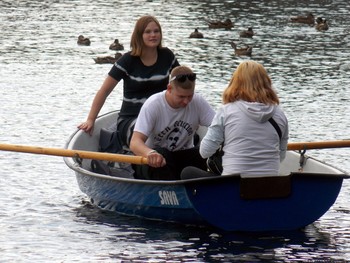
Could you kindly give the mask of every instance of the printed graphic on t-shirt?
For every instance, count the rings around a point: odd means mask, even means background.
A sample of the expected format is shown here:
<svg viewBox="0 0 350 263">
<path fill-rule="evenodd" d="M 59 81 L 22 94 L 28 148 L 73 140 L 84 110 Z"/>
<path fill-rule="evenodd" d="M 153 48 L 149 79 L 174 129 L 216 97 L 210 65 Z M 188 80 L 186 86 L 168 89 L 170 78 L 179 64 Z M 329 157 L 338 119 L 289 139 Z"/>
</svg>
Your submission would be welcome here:
<svg viewBox="0 0 350 263">
<path fill-rule="evenodd" d="M 180 129 L 176 127 L 168 134 L 167 139 L 168 149 L 172 150 L 176 149 L 177 145 L 177 143 L 181 135 L 181 133 Z"/>
<path fill-rule="evenodd" d="M 192 126 L 188 123 L 180 120 L 181 121 L 175 121 L 172 125 L 165 128 L 154 137 L 154 141 L 155 145 L 163 147 L 165 147 L 171 151 L 184 149 L 188 147 L 192 142 L 192 138 L 193 130 Z"/>
</svg>

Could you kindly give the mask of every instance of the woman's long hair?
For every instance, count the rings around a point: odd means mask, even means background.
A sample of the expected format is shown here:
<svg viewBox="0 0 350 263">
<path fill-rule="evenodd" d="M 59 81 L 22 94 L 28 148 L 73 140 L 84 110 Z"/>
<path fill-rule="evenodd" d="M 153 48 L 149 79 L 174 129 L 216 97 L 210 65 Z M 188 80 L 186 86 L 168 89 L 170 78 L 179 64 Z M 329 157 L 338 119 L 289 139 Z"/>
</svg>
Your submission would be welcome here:
<svg viewBox="0 0 350 263">
<path fill-rule="evenodd" d="M 223 103 L 225 104 L 239 100 L 243 100 L 249 102 L 257 102 L 267 104 L 279 104 L 279 99 L 276 93 L 273 89 L 271 80 L 266 71 L 264 67 L 260 64 L 254 61 L 245 61 L 240 63 L 236 70 L 233 74 L 229 84 L 223 93 Z"/>
<path fill-rule="evenodd" d="M 158 48 L 162 47 L 161 43 L 162 41 L 162 30 L 160 24 L 156 18 L 152 16 L 146 15 L 148 16 L 143 16 L 139 18 L 135 25 L 133 33 L 132 33 L 130 45 L 131 51 L 131 55 L 136 56 L 141 56 L 144 46 L 143 38 L 143 34 L 147 26 L 150 22 L 155 22 L 159 28 L 160 32 L 160 37 L 161 35 L 160 42 Z"/>
</svg>

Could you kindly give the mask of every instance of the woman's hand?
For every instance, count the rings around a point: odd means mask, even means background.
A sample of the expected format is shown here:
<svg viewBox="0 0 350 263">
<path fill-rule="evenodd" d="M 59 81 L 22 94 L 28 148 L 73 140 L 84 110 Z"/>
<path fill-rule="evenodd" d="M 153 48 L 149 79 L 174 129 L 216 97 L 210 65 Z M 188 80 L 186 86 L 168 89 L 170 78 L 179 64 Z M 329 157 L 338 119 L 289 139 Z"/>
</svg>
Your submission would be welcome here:
<svg viewBox="0 0 350 263">
<path fill-rule="evenodd" d="M 88 120 L 84 122 L 77 126 L 77 128 L 78 128 L 84 131 L 90 135 L 92 135 L 94 127 L 94 121 Z"/>
</svg>

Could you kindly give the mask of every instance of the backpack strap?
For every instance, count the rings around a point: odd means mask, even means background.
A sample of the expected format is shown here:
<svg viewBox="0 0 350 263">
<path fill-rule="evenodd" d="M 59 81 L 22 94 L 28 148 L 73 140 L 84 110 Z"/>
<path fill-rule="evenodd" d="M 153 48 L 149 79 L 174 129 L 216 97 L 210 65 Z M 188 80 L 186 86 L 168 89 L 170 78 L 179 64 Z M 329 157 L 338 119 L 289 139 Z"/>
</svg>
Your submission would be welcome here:
<svg viewBox="0 0 350 263">
<path fill-rule="evenodd" d="M 280 128 L 273 118 L 271 117 L 268 121 L 270 122 L 277 132 L 280 139 L 281 141 L 282 136 L 282 132 Z"/>
</svg>

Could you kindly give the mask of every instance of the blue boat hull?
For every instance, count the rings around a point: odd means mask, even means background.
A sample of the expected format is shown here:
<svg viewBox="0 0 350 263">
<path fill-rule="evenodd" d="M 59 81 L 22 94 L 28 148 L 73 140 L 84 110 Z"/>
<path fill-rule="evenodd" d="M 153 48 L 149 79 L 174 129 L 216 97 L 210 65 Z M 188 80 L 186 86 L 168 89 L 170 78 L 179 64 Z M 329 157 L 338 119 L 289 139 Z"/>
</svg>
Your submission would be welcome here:
<svg viewBox="0 0 350 263">
<path fill-rule="evenodd" d="M 240 178 L 227 178 L 226 182 L 222 181 L 215 181 L 208 183 L 195 183 L 187 187 L 187 194 L 190 196 L 195 190 L 196 194 L 191 196 L 191 202 L 203 219 L 212 225 L 228 231 L 260 231 L 283 230 L 292 230 L 301 228 L 312 223 L 318 219 L 329 210 L 336 200 L 342 185 L 343 178 L 340 176 L 308 175 L 306 174 L 295 174 L 291 176 L 291 192 L 285 197 L 246 199 L 242 198 L 240 194 Z"/>
<path fill-rule="evenodd" d="M 297 174 L 291 175 L 291 192 L 285 197 L 266 197 L 255 199 L 244 199 L 240 194 L 240 176 L 236 175 L 225 177 L 197 179 L 182 182 L 176 181 L 166 184 L 155 181 L 145 183 L 139 180 L 112 178 L 105 176 L 93 176 L 77 172 L 77 179 L 80 190 L 90 197 L 92 203 L 102 209 L 143 218 L 198 225 L 210 225 L 226 231 L 256 231 L 293 230 L 301 228 L 314 222 L 327 212 L 336 200 L 342 186 L 343 176 L 306 174 Z"/>
<path fill-rule="evenodd" d="M 105 210 L 113 211 L 118 213 L 151 219 L 178 222 L 186 224 L 204 224 L 205 222 L 196 212 L 187 196 L 186 188 L 181 184 L 160 184 L 156 182 L 149 182 L 145 183 L 139 180 L 135 181 L 127 179 L 111 178 L 100 176 L 93 176 L 82 173 L 77 173 L 77 181 L 81 191 L 90 197 L 92 203 Z"/>
<path fill-rule="evenodd" d="M 75 171 L 78 184 L 81 190 L 90 198 L 92 203 L 102 209 L 132 216 L 136 216 L 150 219 L 198 225 L 209 225 L 227 231 L 256 231 L 293 230 L 301 228 L 316 221 L 329 210 L 336 200 L 341 188 L 343 179 L 350 177 L 345 172 L 308 156 L 304 156 L 305 162 L 300 168 L 300 153 L 288 151 L 286 158 L 281 165 L 280 175 L 254 178 L 245 178 L 238 175 L 222 176 L 174 181 L 154 181 L 125 178 L 98 174 L 90 171 L 90 160 L 79 161 L 74 158 L 64 158 L 68 167 Z M 94 151 L 98 150 L 99 130 L 103 127 L 107 127 L 117 119 L 117 112 L 112 112 L 101 117 L 96 121 L 94 134 L 90 136 L 80 130 L 74 133 L 66 144 L 67 149 Z"/>
</svg>

